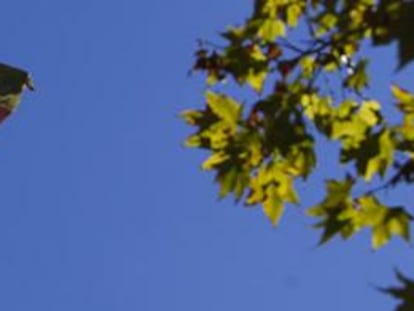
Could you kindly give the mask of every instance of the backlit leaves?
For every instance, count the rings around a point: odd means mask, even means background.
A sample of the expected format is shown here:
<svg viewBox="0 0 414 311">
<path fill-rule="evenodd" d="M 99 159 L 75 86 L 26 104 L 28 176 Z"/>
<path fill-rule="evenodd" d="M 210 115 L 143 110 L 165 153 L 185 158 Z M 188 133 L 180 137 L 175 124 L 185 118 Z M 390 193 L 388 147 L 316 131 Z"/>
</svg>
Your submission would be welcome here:
<svg viewBox="0 0 414 311">
<path fill-rule="evenodd" d="M 414 281 L 406 277 L 400 272 L 396 270 L 396 275 L 399 282 L 401 283 L 401 287 L 391 287 L 380 290 L 388 294 L 401 301 L 396 310 L 397 311 L 410 311 L 414 310 Z"/>
<path fill-rule="evenodd" d="M 359 223 L 361 227 L 368 227 L 372 228 L 372 246 L 375 250 L 387 244 L 392 236 L 399 236 L 408 241 L 410 237 L 410 231 L 409 227 L 412 217 L 403 208 L 399 207 L 390 208 L 382 204 L 373 196 L 366 196 L 358 199 L 357 202 L 360 210 L 358 214 L 355 218 L 355 222 Z"/>
<path fill-rule="evenodd" d="M 286 165 L 282 162 L 277 161 L 266 165 L 262 165 L 255 176 L 252 177 L 250 185 L 250 191 L 245 204 L 252 205 L 262 203 L 264 213 L 274 225 L 278 224 L 283 213 L 284 209 L 286 203 L 298 203 L 298 197 L 294 189 L 293 178 L 286 170 Z"/>
<path fill-rule="evenodd" d="M 277 37 L 281 36 L 285 36 L 286 32 L 285 28 L 285 24 L 280 20 L 276 19 L 266 19 L 260 27 L 258 31 L 258 36 L 259 36 L 265 41 L 270 42 L 274 41 Z"/>
<path fill-rule="evenodd" d="M 369 78 L 366 72 L 366 69 L 368 64 L 366 60 L 362 60 L 354 67 L 350 68 L 350 72 L 349 76 L 345 79 L 344 84 L 345 86 L 354 90 L 358 92 L 358 93 L 362 92 L 363 89 L 368 86 L 369 80 Z"/>
<path fill-rule="evenodd" d="M 309 209 L 307 215 L 318 219 L 315 227 L 322 231 L 320 241 L 321 245 L 337 236 L 348 239 L 364 229 L 370 232 L 372 249 L 380 249 L 396 236 L 409 242 L 412 217 L 404 207 L 382 202 L 381 190 L 391 190 L 400 184 L 414 184 L 414 92 L 396 85 L 391 86 L 393 103 L 377 101 L 370 87 L 369 63 L 374 61 L 366 51 L 367 47 L 396 43 L 398 51 L 397 68 L 403 69 L 414 60 L 414 38 L 413 34 L 414 2 L 402 0 L 311 1 L 299 0 L 255 0 L 252 14 L 242 24 L 227 28 L 221 35 L 223 43 L 200 42 L 192 72 L 203 72 L 207 86 L 204 108 L 185 110 L 181 117 L 196 130 L 185 141 L 186 146 L 204 149 L 208 153 L 202 165 L 203 169 L 214 173 L 220 198 L 230 196 L 247 206 L 259 206 L 273 225 L 279 224 L 286 209 L 299 203 L 299 195 L 294 188 L 299 183 L 312 183 L 314 171 L 330 174 L 325 195 L 319 204 Z M 388 293 L 403 300 L 397 311 L 414 310 L 412 282 L 398 274 L 403 287 L 386 289 Z M 399 121 L 388 112 L 394 108 L 399 112 Z M 243 94 L 242 104 L 230 93 Z M 344 180 L 335 180 L 335 175 L 347 175 Z M 335 145 L 337 152 L 332 152 L 326 144 Z M 247 86 L 248 92 L 238 92 L 239 87 Z"/>
<path fill-rule="evenodd" d="M 231 98 L 227 96 L 219 94 L 210 91 L 206 93 L 206 101 L 207 105 L 217 117 L 228 125 L 234 130 L 237 126 L 237 123 L 239 119 L 241 111 L 241 105 Z"/>
<path fill-rule="evenodd" d="M 257 44 L 251 44 L 244 46 L 237 44 L 226 49 L 224 56 L 225 67 L 228 73 L 240 84 L 248 83 L 255 91 L 260 92 L 263 86 L 264 81 L 269 73 L 268 61 L 262 49 Z"/>
<path fill-rule="evenodd" d="M 182 116 L 188 124 L 198 127 L 198 131 L 186 140 L 186 145 L 190 147 L 195 147 L 210 148 L 214 150 L 219 150 L 227 146 L 230 139 L 236 134 L 239 120 L 242 110 L 241 105 L 233 99 L 227 96 L 209 91 L 206 94 L 206 108 L 204 111 L 198 110 L 188 110 L 183 112 Z M 217 155 L 215 155 L 214 159 L 207 163 L 217 162 Z M 206 166 L 210 167 L 211 163 Z"/>
<path fill-rule="evenodd" d="M 303 6 L 300 5 L 299 2 L 297 2 L 289 5 L 286 10 L 287 22 L 288 26 L 292 27 L 296 27 L 298 25 L 299 19 L 301 16 L 303 12 Z"/>
<path fill-rule="evenodd" d="M 315 226 L 318 228 L 324 228 L 320 242 L 322 244 L 328 241 L 336 235 L 340 235 L 342 238 L 347 239 L 364 228 L 371 228 L 371 243 L 373 248 L 377 249 L 388 243 L 392 236 L 399 236 L 408 241 L 410 237 L 410 223 L 413 217 L 400 207 L 391 208 L 379 202 L 375 196 L 371 195 L 365 195 L 358 198 L 353 198 L 351 191 L 354 184 L 354 180 L 348 178 L 343 181 L 328 181 L 326 188 L 326 198 L 318 205 L 312 208 L 308 211 L 310 216 L 317 217 L 323 219 Z"/>
<path fill-rule="evenodd" d="M 363 176 L 365 180 L 370 181 L 374 175 L 378 173 L 382 177 L 393 162 L 394 156 L 394 144 L 393 139 L 389 130 L 383 130 L 372 135 L 367 135 L 360 143 L 357 147 L 349 147 L 342 149 L 342 161 L 346 162 L 354 160 L 359 175 Z"/>
<path fill-rule="evenodd" d="M 409 114 L 413 114 L 414 112 L 414 95 L 407 91 L 395 85 L 391 85 L 391 90 L 393 95 L 397 101 L 398 108 L 404 113 Z"/>
<path fill-rule="evenodd" d="M 344 238 L 348 238 L 359 229 L 354 227 L 351 216 L 355 213 L 351 192 L 354 182 L 351 178 L 347 178 L 346 180 L 340 181 L 331 180 L 326 182 L 326 191 L 327 193 L 325 199 L 318 205 L 308 210 L 309 216 L 317 217 L 323 219 L 314 227 L 324 229 L 320 241 L 320 245 L 328 241 L 333 237 L 338 234 Z"/>
<path fill-rule="evenodd" d="M 255 0 L 252 14 L 241 25 L 229 27 L 221 34 L 225 45 L 201 41 L 192 71 L 204 72 L 207 84 L 204 108 L 184 111 L 181 117 L 196 130 L 186 141 L 187 146 L 205 149 L 209 153 L 202 164 L 202 169 L 215 173 L 215 180 L 219 187 L 219 198 L 231 195 L 238 201 L 248 206 L 261 206 L 265 215 L 275 226 L 279 223 L 287 206 L 299 203 L 299 196 L 295 190 L 296 183 L 309 181 L 314 171 L 324 166 L 327 159 L 336 161 L 348 177 L 341 181 L 329 180 L 326 185 L 326 198 L 309 210 L 309 214 L 320 219 L 316 226 L 322 230 L 321 244 L 338 235 L 346 239 L 365 228 L 372 230 L 372 248 L 378 249 L 396 235 L 408 240 L 411 217 L 403 208 L 387 206 L 379 201 L 376 190 L 355 196 L 354 192 L 362 186 L 375 189 L 389 189 L 403 183 L 414 183 L 414 94 L 396 85 L 390 87 L 397 107 L 403 117 L 400 123 L 391 122 L 382 110 L 384 104 L 369 96 L 369 55 L 364 55 L 360 47 L 371 44 L 382 45 L 396 41 L 399 49 L 398 67 L 403 67 L 414 58 L 411 25 L 414 12 L 413 3 L 396 0 L 384 1 L 365 0 L 351 1 Z M 236 89 L 231 87 L 233 81 L 239 86 L 247 86 L 254 92 L 243 99 L 243 104 L 230 95 Z M 339 148 L 339 153 L 325 154 L 322 146 L 322 152 L 316 153 L 321 142 L 332 143 Z"/>
</svg>

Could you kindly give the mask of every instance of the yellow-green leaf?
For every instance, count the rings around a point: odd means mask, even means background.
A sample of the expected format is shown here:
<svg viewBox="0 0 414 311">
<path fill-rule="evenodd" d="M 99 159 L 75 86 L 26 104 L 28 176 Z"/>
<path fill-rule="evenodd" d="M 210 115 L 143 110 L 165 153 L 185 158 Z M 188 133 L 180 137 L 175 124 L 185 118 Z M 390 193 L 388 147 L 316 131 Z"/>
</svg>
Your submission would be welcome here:
<svg viewBox="0 0 414 311">
<path fill-rule="evenodd" d="M 398 103 L 397 104 L 401 111 L 405 112 L 406 113 L 414 113 L 414 94 L 411 93 L 395 85 L 391 85 L 391 89 L 393 96 L 397 99 Z"/>
<path fill-rule="evenodd" d="M 273 42 L 277 37 L 285 36 L 286 32 L 285 25 L 280 19 L 270 18 L 269 18 L 264 20 L 264 21 L 259 29 L 258 34 L 262 39 L 269 42 Z"/>
<path fill-rule="evenodd" d="M 410 237 L 410 222 L 412 219 L 411 215 L 407 213 L 404 209 L 399 207 L 391 208 L 381 204 L 374 196 L 365 196 L 358 199 L 360 209 L 358 215 L 354 221 L 359 223 L 362 226 L 368 227 L 372 228 L 372 235 L 371 239 L 373 249 L 379 249 L 388 243 L 392 236 L 399 236 L 408 241 Z"/>
<path fill-rule="evenodd" d="M 190 135 L 185 141 L 185 146 L 188 147 L 193 148 L 200 147 L 201 143 L 201 139 L 199 135 Z"/>
<path fill-rule="evenodd" d="M 214 168 L 216 166 L 222 163 L 228 159 L 229 157 L 229 155 L 222 151 L 218 151 L 220 152 L 213 153 L 207 160 L 203 162 L 202 167 L 205 170 L 210 170 Z"/>
<path fill-rule="evenodd" d="M 400 102 L 405 103 L 409 103 L 414 102 L 414 95 L 403 89 L 395 85 L 391 85 L 391 90 L 395 98 Z"/>
<path fill-rule="evenodd" d="M 262 91 L 264 83 L 268 74 L 268 72 L 264 70 L 263 71 L 255 72 L 255 70 L 251 68 L 246 78 L 246 82 L 257 92 L 259 93 Z"/>
<path fill-rule="evenodd" d="M 338 17 L 334 14 L 330 13 L 325 13 L 319 17 L 319 27 L 316 33 L 318 36 L 325 34 L 328 31 L 335 27 L 338 21 Z"/>
<path fill-rule="evenodd" d="M 250 177 L 248 171 L 243 171 L 239 166 L 232 166 L 234 167 L 221 169 L 216 176 L 216 181 L 220 186 L 219 197 L 222 198 L 229 194 L 232 191 L 238 200 L 242 195 L 249 182 Z"/>
<path fill-rule="evenodd" d="M 229 124 L 236 125 L 240 117 L 241 111 L 241 105 L 235 100 L 227 96 L 215 93 L 211 91 L 207 91 L 206 96 L 207 104 L 216 115 Z"/>
<path fill-rule="evenodd" d="M 391 236 L 389 231 L 387 227 L 382 225 L 383 226 L 377 226 L 373 228 L 372 233 L 372 246 L 374 249 L 378 249 L 385 245 L 390 240 Z"/>
<path fill-rule="evenodd" d="M 296 27 L 298 23 L 298 20 L 302 12 L 301 6 L 297 4 L 291 4 L 287 9 L 287 22 L 288 26 L 292 27 Z"/>
<path fill-rule="evenodd" d="M 303 72 L 303 76 L 308 79 L 313 77 L 311 76 L 313 76 L 316 65 L 314 57 L 310 56 L 306 56 L 302 58 L 301 57 L 300 64 L 301 65 Z"/>
<path fill-rule="evenodd" d="M 373 101 L 367 101 L 363 102 L 360 108 L 358 113 L 359 117 L 371 127 L 376 125 L 380 122 L 380 117 L 379 112 L 381 107 L 379 103 L 376 101 L 371 100 Z"/>
<path fill-rule="evenodd" d="M 275 185 L 272 184 L 267 187 L 266 192 L 266 199 L 263 203 L 263 210 L 265 214 L 269 219 L 274 226 L 278 225 L 280 221 L 280 219 L 283 214 L 284 210 L 284 206 L 283 202 L 279 196 Z"/>
<path fill-rule="evenodd" d="M 198 110 L 186 110 L 181 113 L 181 117 L 185 120 L 186 123 L 190 125 L 194 125 L 196 124 L 198 119 L 202 118 L 203 114 L 203 112 Z"/>
<path fill-rule="evenodd" d="M 367 181 L 371 180 L 374 174 L 378 173 L 382 176 L 384 175 L 388 167 L 392 164 L 394 155 L 394 150 L 395 148 L 391 133 L 389 130 L 385 130 L 379 135 L 378 142 L 379 147 L 378 154 L 368 160 L 367 167 L 364 176 Z"/>
</svg>

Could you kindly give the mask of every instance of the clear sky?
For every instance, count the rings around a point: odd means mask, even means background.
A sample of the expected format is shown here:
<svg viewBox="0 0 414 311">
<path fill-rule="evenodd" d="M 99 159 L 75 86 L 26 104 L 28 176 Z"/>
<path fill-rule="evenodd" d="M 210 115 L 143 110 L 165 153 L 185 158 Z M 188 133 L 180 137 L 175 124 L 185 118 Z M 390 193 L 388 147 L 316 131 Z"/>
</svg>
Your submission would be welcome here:
<svg viewBox="0 0 414 311">
<path fill-rule="evenodd" d="M 370 250 L 368 234 L 363 234 L 348 242 L 335 241 L 322 248 L 316 247 L 319 232 L 314 231 L 300 209 L 289 209 L 279 228 L 272 228 L 259 209 L 247 209 L 233 205 L 231 200 L 217 201 L 212 176 L 200 172 L 199 165 L 204 156 L 201 152 L 183 149 L 181 142 L 191 130 L 176 117 L 181 109 L 201 106 L 204 87 L 200 78 L 187 78 L 197 38 L 213 39 L 228 24 L 243 20 L 250 12 L 250 1 L 191 1 L 75 0 L 67 1 L 38 0 L 34 1 L 7 1 L 2 4 L 0 60 L 31 70 L 37 91 L 27 93 L 18 111 L 0 129 L 0 310 L 15 311 L 161 311 L 165 310 L 190 311 L 312 310 L 323 311 L 375 310 L 390 311 L 397 302 L 375 291 L 374 287 L 394 283 L 393 268 L 398 267 L 409 274 L 414 249 L 397 240 L 375 254 Z M 383 50 L 373 54 L 379 61 L 374 78 L 380 84 L 379 91 L 385 94 L 390 77 L 383 64 L 393 60 Z M 323 193 L 320 182 L 300 187 L 305 207 L 316 203 Z M 400 198 L 409 193 L 401 191 Z"/>
</svg>

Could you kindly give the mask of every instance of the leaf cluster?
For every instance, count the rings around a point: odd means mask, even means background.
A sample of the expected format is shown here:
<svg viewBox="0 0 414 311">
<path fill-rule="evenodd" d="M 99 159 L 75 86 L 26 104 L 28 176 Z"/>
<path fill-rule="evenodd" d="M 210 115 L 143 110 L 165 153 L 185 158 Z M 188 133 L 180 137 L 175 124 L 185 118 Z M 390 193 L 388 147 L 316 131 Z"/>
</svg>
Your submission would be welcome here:
<svg viewBox="0 0 414 311">
<path fill-rule="evenodd" d="M 376 194 L 379 190 L 414 181 L 414 95 L 396 85 L 390 87 L 403 120 L 400 124 L 390 124 L 382 110 L 382 103 L 366 94 L 370 79 L 367 70 L 370 60 L 360 52 L 360 46 L 367 42 L 376 45 L 385 45 L 397 40 L 399 52 L 398 68 L 402 68 L 414 59 L 411 49 L 414 39 L 406 29 L 414 10 L 413 3 L 408 1 L 330 1 L 256 0 L 251 15 L 244 24 L 229 28 L 221 34 L 227 44 L 220 46 L 202 42 L 195 54 L 196 60 L 192 71 L 205 72 L 209 89 L 205 95 L 205 108 L 201 110 L 186 110 L 182 115 L 188 124 L 196 127 L 196 131 L 186 141 L 186 146 L 206 149 L 211 153 L 202 165 L 203 170 L 214 171 L 220 198 L 233 193 L 236 200 L 248 206 L 262 205 L 263 211 L 274 225 L 279 223 L 287 204 L 299 204 L 300 198 L 294 187 L 299 180 L 305 181 L 319 166 L 324 165 L 324 157 L 316 153 L 316 147 L 324 141 L 335 143 L 340 149 L 338 161 L 343 167 L 346 180 L 327 180 L 326 195 L 319 205 L 310 209 L 308 215 L 321 219 L 315 227 L 322 229 L 321 243 L 338 234 L 346 239 L 364 228 L 372 228 L 372 246 L 379 249 L 394 235 L 409 239 L 411 215 L 402 207 L 392 208 L 380 202 Z M 242 86 L 246 85 L 259 95 L 257 100 L 247 104 L 241 102 L 228 92 L 218 92 L 215 86 L 231 80 Z M 365 183 L 369 185 L 383 179 L 383 184 L 361 195 L 355 195 L 353 189 Z M 337 89 L 342 89 L 342 96 L 338 96 L 324 81 L 338 79 Z M 306 39 L 293 42 L 287 38 L 296 37 L 295 32 L 306 33 Z"/>
<path fill-rule="evenodd" d="M 371 244 L 374 249 L 382 248 L 396 235 L 410 242 L 410 229 L 413 218 L 406 207 L 382 202 L 379 191 L 414 182 L 414 93 L 397 85 L 390 85 L 395 110 L 401 117 L 398 123 L 384 113 L 383 103 L 370 94 L 369 57 L 361 51 L 362 46 L 385 46 L 395 42 L 398 50 L 396 68 L 403 71 L 414 59 L 414 38 L 411 25 L 414 18 L 414 2 L 402 0 L 256 0 L 250 17 L 240 25 L 227 28 L 221 35 L 225 42 L 223 46 L 201 41 L 192 71 L 205 73 L 207 88 L 204 109 L 190 109 L 182 113 L 184 120 L 196 130 L 186 139 L 186 146 L 208 150 L 209 155 L 202 165 L 203 170 L 214 171 L 220 198 L 230 195 L 247 206 L 262 206 L 263 212 L 274 226 L 279 224 L 286 207 L 300 204 L 300 196 L 296 189 L 298 182 L 305 182 L 324 165 L 330 155 L 317 153 L 326 142 L 338 147 L 338 178 L 326 180 L 325 194 L 318 204 L 307 209 L 307 215 L 317 219 L 315 227 L 322 231 L 320 243 L 324 243 L 337 236 L 347 239 L 364 229 L 371 231 Z M 405 301 L 398 310 L 412 310 L 412 282 L 398 274 L 405 289 L 388 289 L 389 293 Z M 232 83 L 252 90 L 257 95 L 241 102 L 227 85 Z"/>
</svg>

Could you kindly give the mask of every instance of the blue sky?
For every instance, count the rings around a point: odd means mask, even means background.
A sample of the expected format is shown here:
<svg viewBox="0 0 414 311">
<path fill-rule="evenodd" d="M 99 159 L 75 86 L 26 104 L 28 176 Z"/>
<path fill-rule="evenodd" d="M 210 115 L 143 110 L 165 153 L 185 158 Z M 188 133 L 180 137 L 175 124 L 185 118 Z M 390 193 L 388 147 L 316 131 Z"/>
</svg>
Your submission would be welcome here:
<svg viewBox="0 0 414 311">
<path fill-rule="evenodd" d="M 368 234 L 363 234 L 347 243 L 337 241 L 321 248 L 316 247 L 319 232 L 313 231 L 300 209 L 289 209 L 279 228 L 273 229 L 258 209 L 247 209 L 234 206 L 231 200 L 217 201 L 212 176 L 200 172 L 199 166 L 204 154 L 182 148 L 182 141 L 191 130 L 178 119 L 178 112 L 186 108 L 201 106 L 204 87 L 200 78 L 187 78 L 197 37 L 212 39 L 228 24 L 243 20 L 250 12 L 250 2 L 229 3 L 216 0 L 204 2 L 186 0 L 118 1 L 76 0 L 68 1 L 36 0 L 3 3 L 0 31 L 2 42 L 0 60 L 32 71 L 37 91 L 26 95 L 20 108 L 0 129 L 0 310 L 15 311 L 89 311 L 176 310 L 219 311 L 272 310 L 295 311 L 307 309 L 322 311 L 363 310 L 390 311 L 396 302 L 376 292 L 372 285 L 388 285 L 394 282 L 393 267 L 399 267 L 408 273 L 413 253 L 412 248 L 397 240 L 377 253 L 370 251 Z M 373 55 L 381 64 L 373 68 L 381 96 L 386 97 L 390 71 L 383 65 L 392 62 L 389 51 L 377 50 Z M 321 182 L 300 187 L 305 205 L 316 203 L 322 194 Z M 400 198 L 409 193 L 403 190 L 399 194 Z"/>
</svg>

